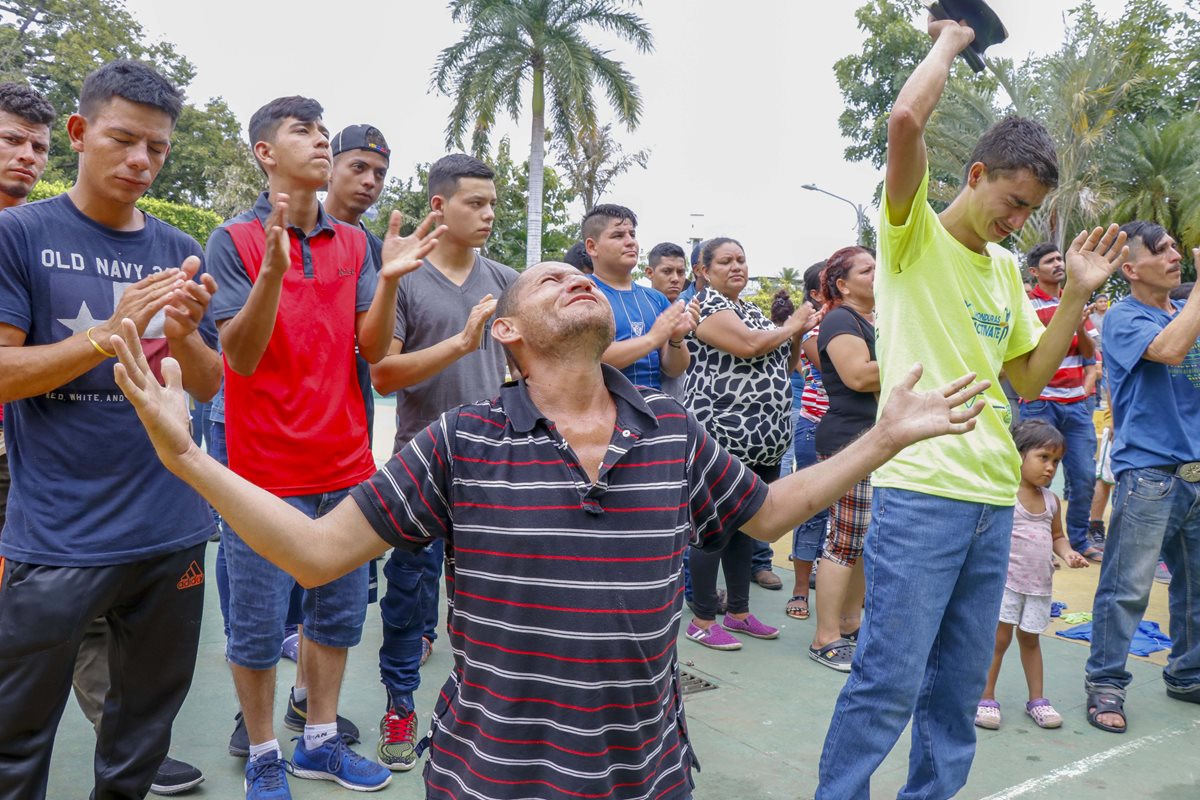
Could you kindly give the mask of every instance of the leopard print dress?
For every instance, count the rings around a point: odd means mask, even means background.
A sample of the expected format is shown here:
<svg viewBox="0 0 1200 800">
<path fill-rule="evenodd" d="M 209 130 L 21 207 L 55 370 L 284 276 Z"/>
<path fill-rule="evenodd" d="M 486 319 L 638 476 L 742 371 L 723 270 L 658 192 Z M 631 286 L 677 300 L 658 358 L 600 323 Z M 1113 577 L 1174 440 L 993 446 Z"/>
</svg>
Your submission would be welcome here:
<svg viewBox="0 0 1200 800">
<path fill-rule="evenodd" d="M 792 344 L 790 339 L 766 355 L 750 358 L 740 358 L 703 342 L 697 337 L 692 340 L 690 365 L 686 374 L 685 405 L 719 444 L 746 464 L 768 466 L 778 465 L 791 442 L 791 410 L 789 364 Z M 701 321 L 722 310 L 733 310 L 748 328 L 755 330 L 773 330 L 777 327 L 753 304 L 729 299 L 709 287 L 702 293 L 700 315 Z"/>
</svg>

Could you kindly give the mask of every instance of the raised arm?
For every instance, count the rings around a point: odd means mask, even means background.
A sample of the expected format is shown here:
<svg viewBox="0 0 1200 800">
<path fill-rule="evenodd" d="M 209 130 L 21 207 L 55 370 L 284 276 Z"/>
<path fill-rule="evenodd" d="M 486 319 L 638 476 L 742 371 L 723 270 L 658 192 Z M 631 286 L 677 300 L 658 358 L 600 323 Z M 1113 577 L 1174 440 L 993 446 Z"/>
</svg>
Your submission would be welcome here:
<svg viewBox="0 0 1200 800">
<path fill-rule="evenodd" d="M 741 530 L 763 541 L 775 541 L 823 508 L 828 508 L 863 478 L 911 444 L 941 435 L 966 433 L 975 427 L 975 418 L 987 404 L 978 402 L 966 409 L 958 408 L 988 388 L 988 381 L 972 384 L 975 374 L 968 374 L 939 389 L 923 392 L 913 391 L 922 373 L 921 365 L 916 365 L 891 393 L 876 425 L 833 457 L 777 481 L 771 485 L 765 503 Z"/>
<path fill-rule="evenodd" d="M 1146 360 L 1177 366 L 1182 363 L 1200 335 L 1200 292 L 1193 290 L 1184 306 L 1175 317 L 1155 338 L 1147 348 L 1143 356 Z M 1193 252 L 1194 261 L 1200 268 L 1200 248 L 1195 248 Z"/>
<path fill-rule="evenodd" d="M 927 124 L 942 95 L 955 57 L 974 40 L 974 31 L 965 24 L 947 20 L 931 20 L 928 27 L 934 46 L 910 76 L 898 95 L 888 119 L 888 139 L 885 181 L 889 218 L 892 225 L 901 226 L 907 221 L 914 199 L 926 172 L 928 163 L 924 135 Z"/>
<path fill-rule="evenodd" d="M 1074 239 L 1066 255 L 1067 281 L 1060 299 L 1060 304 L 1034 349 L 1005 363 L 1004 368 L 1014 389 L 1027 401 L 1036 400 L 1059 367 L 1069 348 L 1085 306 L 1093 293 L 1099 288 L 1118 265 L 1129 258 L 1125 235 L 1114 223 L 1107 230 L 1102 228 L 1082 232 Z"/>
<path fill-rule="evenodd" d="M 802 304 L 781 326 L 768 330 L 750 329 L 732 309 L 722 309 L 704 318 L 696 328 L 696 336 L 703 342 L 740 358 L 753 358 L 772 352 L 785 342 L 803 334 L 820 322 L 820 312 L 813 312 L 809 304 Z"/>
<path fill-rule="evenodd" d="M 381 394 L 387 394 L 422 382 L 438 374 L 454 362 L 479 349 L 483 336 L 488 334 L 488 323 L 495 310 L 498 301 L 489 293 L 473 307 L 461 332 L 429 347 L 406 353 L 403 340 L 393 338 L 387 356 L 371 367 L 371 379 L 375 390 Z"/>
<path fill-rule="evenodd" d="M 172 301 L 175 292 L 183 288 L 185 279 L 182 270 L 172 268 L 150 275 L 134 284 L 122 294 L 112 318 L 89 329 L 52 344 L 25 346 L 26 332 L 16 326 L 0 323 L 0 402 L 10 402 L 40 395 L 53 390 L 81 376 L 113 355 L 107 343 L 110 336 L 119 330 L 121 319 L 131 318 L 136 333 L 141 334 L 155 315 Z"/>
<path fill-rule="evenodd" d="M 283 280 L 290 266 L 290 243 L 287 228 L 287 194 L 277 194 L 265 224 L 265 250 L 260 269 L 243 306 L 233 317 L 218 322 L 222 350 L 231 369 L 240 375 L 249 376 L 254 373 L 270 341 L 277 315 Z"/>
<path fill-rule="evenodd" d="M 684 304 L 681 300 L 671 305 L 657 317 L 650 330 L 641 336 L 614 342 L 608 347 L 602 357 L 602 362 L 618 369 L 624 369 L 654 350 L 665 350 L 671 341 L 681 343 L 683 338 L 691 328 L 691 319 Z M 672 378 L 678 374 L 664 371 Z M 678 362 L 668 354 L 674 366 Z"/>
<path fill-rule="evenodd" d="M 199 492 L 255 551 L 296 578 L 306 588 L 325 584 L 386 551 L 390 546 L 377 535 L 352 499 L 347 498 L 328 514 L 314 520 L 219 464 L 196 446 L 189 433 L 189 421 L 179 365 L 173 358 L 164 359 L 162 369 L 166 386 L 158 384 L 147 363 L 133 322 L 125 319 L 119 336 L 113 336 L 103 343 L 115 349 L 121 361 L 113 368 L 116 381 L 133 405 L 165 467 Z M 304 541 L 304 547 L 296 547 L 296 541 Z"/>
<path fill-rule="evenodd" d="M 425 256 L 429 254 L 437 244 L 437 237 L 446 231 L 446 226 L 440 226 L 431 232 L 434 217 L 430 213 L 409 237 L 401 237 L 399 233 L 403 219 L 399 211 L 392 211 L 382 250 L 381 263 L 374 296 L 368 310 L 356 315 L 356 334 L 360 354 L 371 364 L 377 363 L 387 355 L 392 341 L 393 322 L 395 318 L 397 289 L 402 276 L 419 268 Z M 362 269 L 370 269 L 365 263 Z"/>
</svg>

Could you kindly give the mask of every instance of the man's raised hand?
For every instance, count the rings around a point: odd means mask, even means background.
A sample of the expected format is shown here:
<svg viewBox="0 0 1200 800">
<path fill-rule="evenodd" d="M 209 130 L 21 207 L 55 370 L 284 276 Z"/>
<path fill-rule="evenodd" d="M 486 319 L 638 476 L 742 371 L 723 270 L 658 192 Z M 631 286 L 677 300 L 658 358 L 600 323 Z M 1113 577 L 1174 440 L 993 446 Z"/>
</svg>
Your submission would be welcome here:
<svg viewBox="0 0 1200 800">
<path fill-rule="evenodd" d="M 1065 256 L 1067 277 L 1066 290 L 1084 291 L 1089 296 L 1103 284 L 1117 267 L 1130 256 L 1126 235 L 1114 222 L 1107 229 L 1098 227 L 1090 231 L 1082 231 L 1072 242 Z"/>
<path fill-rule="evenodd" d="M 482 337 L 488 329 L 487 324 L 494 312 L 498 302 L 491 294 L 487 294 L 472 308 L 467 321 L 460 335 L 464 349 L 468 352 L 476 350 L 480 347 Z"/>
<path fill-rule="evenodd" d="M 217 290 L 215 279 L 208 273 L 202 274 L 199 283 L 193 280 L 201 264 L 199 257 L 191 256 L 184 261 L 181 267 L 184 284 L 173 292 L 169 303 L 166 307 L 166 319 L 164 325 L 164 336 L 168 339 L 183 339 L 197 330 L 213 296 Z"/>
<path fill-rule="evenodd" d="M 887 399 L 876 427 L 891 439 L 897 452 L 916 442 L 946 434 L 963 434 L 975 428 L 976 418 L 986 406 L 986 401 L 968 402 L 978 397 L 991 385 L 989 381 L 974 382 L 976 373 L 969 373 L 940 388 L 923 392 L 916 391 L 915 387 L 923 372 L 922 365 L 916 364 L 899 384 L 894 387 Z"/>
<path fill-rule="evenodd" d="M 431 212 L 409 237 L 402 237 L 398 235 L 404 218 L 399 211 L 393 211 L 390 217 L 388 228 L 383 244 L 380 274 L 380 278 L 385 279 L 397 278 L 414 271 L 421 266 L 422 261 L 437 245 L 438 237 L 446 232 L 447 227 L 442 225 L 431 231 L 434 217 Z"/>
<path fill-rule="evenodd" d="M 975 36 L 974 30 L 964 22 L 938 19 L 930 15 L 927 24 L 928 33 L 935 42 L 944 41 L 955 48 L 954 53 L 959 53 L 966 49 L 974 40 Z"/>
<path fill-rule="evenodd" d="M 140 335 L 133 321 L 125 318 L 120 324 L 120 334 L 111 336 L 109 340 L 120 361 L 114 365 L 114 375 L 116 382 L 131 403 L 146 430 L 159 457 L 167 468 L 173 470 L 190 451 L 196 447 L 191 435 L 191 424 L 186 395 L 182 385 L 182 373 L 177 360 L 168 357 L 163 360 L 161 368 L 166 386 L 160 384 L 150 368 L 140 342 Z"/>
<path fill-rule="evenodd" d="M 271 211 L 264 224 L 265 234 L 265 250 L 260 269 L 259 277 L 266 276 L 280 279 L 287 273 L 291 262 L 287 212 L 289 198 L 287 194 L 277 193 L 274 198 Z"/>
<path fill-rule="evenodd" d="M 154 273 L 126 288 L 117 303 L 113 315 L 99 328 L 102 338 L 120 333 L 123 320 L 127 319 L 132 321 L 139 336 L 144 333 L 150 322 L 162 309 L 172 302 L 176 291 L 183 289 L 186 281 L 183 271 L 177 268 L 171 268 Z"/>
</svg>

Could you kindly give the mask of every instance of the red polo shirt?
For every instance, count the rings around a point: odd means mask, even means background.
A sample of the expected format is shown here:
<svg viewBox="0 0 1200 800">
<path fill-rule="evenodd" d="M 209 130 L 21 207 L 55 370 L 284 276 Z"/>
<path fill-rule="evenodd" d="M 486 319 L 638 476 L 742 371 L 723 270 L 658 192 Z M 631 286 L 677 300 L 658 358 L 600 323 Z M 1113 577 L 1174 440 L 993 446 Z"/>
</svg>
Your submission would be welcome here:
<svg viewBox="0 0 1200 800">
<path fill-rule="evenodd" d="M 279 497 L 317 494 L 357 485 L 376 471 L 369 443 L 364 403 L 355 368 L 356 315 L 370 307 L 376 280 L 363 230 L 334 221 L 321 207 L 316 228 L 308 234 L 290 226 L 291 265 L 284 279 L 274 328 L 264 355 L 252 376 L 240 376 L 224 363 L 226 432 L 230 469 Z M 271 209 L 267 194 L 263 192 L 253 208 L 216 229 L 207 243 L 206 261 L 220 287 L 211 304 L 216 321 L 233 318 L 245 304 L 260 268 L 265 248 L 264 223 Z"/>
</svg>

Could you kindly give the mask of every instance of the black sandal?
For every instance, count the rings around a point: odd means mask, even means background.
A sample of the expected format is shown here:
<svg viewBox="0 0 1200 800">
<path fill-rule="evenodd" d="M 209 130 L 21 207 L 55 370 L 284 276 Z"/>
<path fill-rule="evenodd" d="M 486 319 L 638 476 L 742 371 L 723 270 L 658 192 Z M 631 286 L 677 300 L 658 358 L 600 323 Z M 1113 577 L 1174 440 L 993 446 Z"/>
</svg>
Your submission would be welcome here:
<svg viewBox="0 0 1200 800">
<path fill-rule="evenodd" d="M 1092 726 L 1105 731 L 1120 734 L 1126 733 L 1128 723 L 1123 707 L 1123 698 L 1115 694 L 1102 692 L 1089 692 L 1087 696 L 1087 720 Z M 1121 728 L 1099 722 L 1098 715 L 1107 713 L 1114 713 L 1119 714 L 1125 724 Z"/>
</svg>

